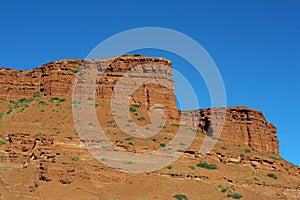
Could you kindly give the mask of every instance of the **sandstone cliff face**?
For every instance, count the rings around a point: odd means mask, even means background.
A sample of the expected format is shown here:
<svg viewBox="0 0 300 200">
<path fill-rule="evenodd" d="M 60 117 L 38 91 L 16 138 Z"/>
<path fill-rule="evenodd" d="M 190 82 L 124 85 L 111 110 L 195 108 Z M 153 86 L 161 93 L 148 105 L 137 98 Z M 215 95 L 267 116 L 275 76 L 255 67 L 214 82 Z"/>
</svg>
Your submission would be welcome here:
<svg viewBox="0 0 300 200">
<path fill-rule="evenodd" d="M 11 99 L 28 98 L 38 93 L 51 97 L 64 97 L 72 95 L 74 82 L 77 75 L 80 82 L 82 75 L 80 69 L 82 65 L 85 69 L 92 68 L 97 68 L 98 72 L 102 72 L 102 77 L 97 80 L 96 97 L 103 101 L 110 102 L 116 83 L 129 71 L 133 70 L 135 67 L 140 66 L 139 70 L 133 72 L 123 85 L 124 89 L 136 86 L 136 82 L 132 79 L 142 80 L 150 76 L 158 83 L 162 82 L 169 87 L 169 89 L 159 84 L 147 84 L 143 85 L 136 90 L 131 97 L 130 102 L 139 104 L 148 109 L 155 104 L 160 104 L 165 107 L 169 118 L 174 119 L 178 118 L 178 112 L 174 95 L 174 83 L 172 77 L 172 70 L 171 61 L 161 58 L 151 58 L 143 56 L 126 55 L 124 56 L 106 59 L 88 60 L 64 60 L 48 63 L 32 70 L 20 71 L 4 68 L 0 68 L 0 99 Z M 221 135 L 221 139 L 236 144 L 244 144 L 258 151 L 279 154 L 278 141 L 276 135 L 276 129 L 272 123 L 267 122 L 262 113 L 258 111 L 244 107 L 229 107 L 227 110 L 225 124 Z M 211 117 L 215 117 L 212 113 L 213 109 L 205 109 L 193 111 L 182 111 L 181 115 L 193 115 L 193 126 L 198 128 L 201 131 L 213 136 L 213 133 L 207 132 L 209 125 L 215 130 L 220 128 L 219 122 L 223 118 L 214 120 L 215 124 L 211 123 Z M 105 71 L 104 67 L 107 63 L 111 63 Z M 162 65 L 168 66 L 166 68 L 160 67 Z"/>
<path fill-rule="evenodd" d="M 228 107 L 226 110 L 226 114 L 225 121 L 220 137 L 221 139 L 232 143 L 237 145 L 241 144 L 246 145 L 255 150 L 262 152 L 273 153 L 279 155 L 278 140 L 276 134 L 277 130 L 273 124 L 269 122 L 267 122 L 262 112 L 252 109 L 245 107 Z M 215 109 L 201 109 L 203 110 L 189 111 L 183 111 L 182 114 L 190 114 L 193 118 L 194 126 L 197 126 L 199 131 L 205 132 L 208 135 L 214 137 L 214 130 L 221 129 L 222 121 L 220 118 L 221 114 L 212 115 L 212 112 L 216 112 Z M 212 126 L 212 132 L 208 131 L 208 126 Z"/>
</svg>

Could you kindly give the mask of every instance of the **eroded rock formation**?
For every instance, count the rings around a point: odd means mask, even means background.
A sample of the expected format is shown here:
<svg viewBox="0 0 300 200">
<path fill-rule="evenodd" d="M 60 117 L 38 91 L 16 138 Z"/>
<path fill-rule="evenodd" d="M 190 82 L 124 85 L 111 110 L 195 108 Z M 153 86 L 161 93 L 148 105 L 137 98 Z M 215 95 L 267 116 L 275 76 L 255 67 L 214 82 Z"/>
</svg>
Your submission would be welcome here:
<svg viewBox="0 0 300 200">
<path fill-rule="evenodd" d="M 131 55 L 104 59 L 88 60 L 64 60 L 47 63 L 40 67 L 31 70 L 21 71 L 5 68 L 0 68 L 0 99 L 11 99 L 26 98 L 30 97 L 36 93 L 41 93 L 46 96 L 57 97 L 72 96 L 74 82 L 76 77 L 81 81 L 82 71 L 81 66 L 84 69 L 96 69 L 103 74 L 97 81 L 96 97 L 104 101 L 110 102 L 116 85 L 120 79 L 125 76 L 130 70 L 132 72 L 122 86 L 124 89 L 137 86 L 136 80 L 142 81 L 150 76 L 155 81 L 160 84 L 144 84 L 135 91 L 129 102 L 144 105 L 147 109 L 156 104 L 160 104 L 166 108 L 168 116 L 174 119 L 178 117 L 178 113 L 174 93 L 174 83 L 172 77 L 172 70 L 171 61 L 161 58 L 151 58 L 143 56 Z M 256 150 L 269 153 L 279 154 L 278 140 L 276 134 L 276 129 L 272 123 L 267 122 L 264 116 L 261 112 L 245 107 L 227 107 L 225 124 L 221 136 L 222 139 L 236 144 L 244 144 Z M 198 128 L 198 130 L 213 136 L 214 133 L 207 132 L 209 126 L 216 130 L 220 128 L 219 119 L 220 115 L 212 115 L 213 109 L 204 109 L 192 111 L 182 111 L 180 115 L 189 115 L 193 116 L 193 126 Z M 212 121 L 216 124 L 211 123 L 213 117 L 217 118 Z"/>
</svg>

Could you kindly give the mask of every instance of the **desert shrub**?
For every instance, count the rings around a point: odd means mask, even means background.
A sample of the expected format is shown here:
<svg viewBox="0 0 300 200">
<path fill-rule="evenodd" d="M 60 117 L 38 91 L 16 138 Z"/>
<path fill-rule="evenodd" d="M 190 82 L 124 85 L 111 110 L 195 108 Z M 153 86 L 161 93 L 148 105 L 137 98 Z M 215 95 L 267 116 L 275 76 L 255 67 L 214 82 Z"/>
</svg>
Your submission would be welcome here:
<svg viewBox="0 0 300 200">
<path fill-rule="evenodd" d="M 73 161 L 78 161 L 80 159 L 78 157 L 72 156 L 70 159 Z"/>
<path fill-rule="evenodd" d="M 131 106 L 129 109 L 130 112 L 136 112 L 136 108 Z"/>
<path fill-rule="evenodd" d="M 160 144 L 161 147 L 165 147 L 167 145 L 163 143 L 160 143 Z"/>
<path fill-rule="evenodd" d="M 193 170 L 195 170 L 195 167 L 193 166 L 189 166 L 187 167 Z"/>
<path fill-rule="evenodd" d="M 227 150 L 227 148 L 223 146 L 222 145 L 221 149 L 226 150 Z"/>
<path fill-rule="evenodd" d="M 243 196 L 241 194 L 235 193 L 232 193 L 230 194 L 227 195 L 228 199 L 229 197 L 235 199 L 241 199 Z"/>
<path fill-rule="evenodd" d="M 229 187 L 224 187 L 220 186 L 221 192 L 223 193 L 227 192 L 228 188 Z"/>
<path fill-rule="evenodd" d="M 10 109 L 6 112 L 6 115 L 10 114 L 10 113 L 14 110 Z"/>
<path fill-rule="evenodd" d="M 36 132 L 35 137 L 44 136 L 46 135 L 40 132 L 38 133 L 37 134 Z"/>
<path fill-rule="evenodd" d="M 72 70 L 73 73 L 76 73 L 81 72 L 82 68 L 78 67 L 80 68 Z"/>
<path fill-rule="evenodd" d="M 243 158 L 246 156 L 244 154 L 240 154 L 240 157 Z"/>
<path fill-rule="evenodd" d="M 144 121 L 146 119 L 143 117 L 139 117 L 138 120 L 140 121 Z"/>
<path fill-rule="evenodd" d="M 4 145 L 5 143 L 5 141 L 0 140 L 0 145 Z"/>
<path fill-rule="evenodd" d="M 201 162 L 196 165 L 196 166 L 201 168 L 210 169 L 217 169 L 217 165 L 213 164 L 209 164 L 205 162 Z"/>
<path fill-rule="evenodd" d="M 57 101 L 61 98 L 57 97 L 52 97 L 49 101 L 52 102 Z"/>
<path fill-rule="evenodd" d="M 252 150 L 248 149 L 243 150 L 246 152 L 244 153 L 251 153 L 251 151 Z"/>
<path fill-rule="evenodd" d="M 168 165 L 170 166 L 165 167 L 170 170 L 171 168 L 172 170 L 172 166 Z"/>
<path fill-rule="evenodd" d="M 140 108 L 141 105 L 139 104 L 132 104 L 131 106 L 136 108 Z"/>
<path fill-rule="evenodd" d="M 177 194 L 172 197 L 175 198 L 177 200 L 188 200 L 187 196 L 183 194 Z"/>
<path fill-rule="evenodd" d="M 47 101 L 42 100 L 38 102 L 38 105 L 41 106 L 48 104 L 45 102 Z"/>
<path fill-rule="evenodd" d="M 135 145 L 131 142 L 128 142 L 129 145 L 133 146 Z"/>
<path fill-rule="evenodd" d="M 277 179 L 279 178 L 274 174 L 267 174 L 267 176 L 276 180 Z"/>
<path fill-rule="evenodd" d="M 110 125 L 114 123 L 116 121 L 113 120 L 109 120 L 111 121 L 108 121 L 105 123 Z"/>
<path fill-rule="evenodd" d="M 66 101 L 65 100 L 64 98 L 61 98 L 57 101 L 62 102 Z"/>
</svg>

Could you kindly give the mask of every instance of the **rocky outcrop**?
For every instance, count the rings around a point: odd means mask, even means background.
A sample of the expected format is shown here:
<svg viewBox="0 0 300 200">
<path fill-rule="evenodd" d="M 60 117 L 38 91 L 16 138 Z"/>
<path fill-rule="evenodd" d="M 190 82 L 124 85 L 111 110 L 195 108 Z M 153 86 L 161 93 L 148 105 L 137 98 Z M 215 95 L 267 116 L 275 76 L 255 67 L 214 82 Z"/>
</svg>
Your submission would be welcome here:
<svg viewBox="0 0 300 200">
<path fill-rule="evenodd" d="M 96 97 L 102 101 L 111 102 L 112 94 L 114 93 L 116 84 L 124 77 L 129 77 L 123 81 L 122 86 L 124 91 L 129 88 L 134 88 L 136 89 L 131 96 L 130 103 L 138 104 L 143 106 L 148 109 L 155 104 L 160 104 L 166 108 L 168 118 L 175 119 L 179 118 L 174 93 L 174 83 L 172 77 L 172 70 L 171 61 L 161 58 L 150 58 L 145 56 L 133 55 L 124 55 L 124 56 L 92 60 L 63 60 L 52 62 L 31 70 L 21 71 L 5 68 L 0 68 L 0 99 L 10 99 L 27 98 L 39 93 L 51 97 L 64 97 L 72 95 L 74 82 L 77 76 L 80 83 L 85 77 L 82 73 L 87 69 L 95 69 L 103 74 L 96 82 Z M 267 122 L 264 116 L 261 112 L 245 107 L 229 107 L 224 114 L 212 115 L 213 109 L 206 109 L 191 111 L 182 111 L 180 115 L 191 115 L 193 118 L 193 126 L 213 137 L 214 132 L 208 132 L 209 126 L 215 131 L 222 128 L 222 121 L 225 117 L 225 122 L 220 139 L 237 144 L 241 144 L 246 145 L 258 151 L 279 154 L 278 141 L 276 135 L 276 129 L 272 123 Z M 152 78 L 153 82 L 147 85 L 147 78 Z M 138 86 L 139 81 L 145 81 L 145 84 Z M 129 71 L 132 73 L 127 75 Z"/>
<path fill-rule="evenodd" d="M 161 58 L 152 58 L 144 56 L 134 55 L 125 55 L 123 56 L 104 59 L 86 60 L 62 60 L 48 63 L 32 70 L 21 71 L 5 68 L 0 68 L 0 99 L 11 99 L 28 98 L 37 93 L 41 93 L 46 96 L 53 97 L 64 97 L 72 95 L 75 80 L 77 76 L 79 81 L 87 77 L 82 74 L 89 69 L 95 69 L 103 75 L 97 80 L 96 97 L 104 101 L 111 102 L 111 97 L 114 92 L 115 86 L 121 78 L 131 71 L 127 79 L 123 80 L 122 88 L 134 88 L 136 89 L 131 96 L 130 103 L 134 103 L 143 105 L 149 109 L 152 105 L 159 104 L 165 107 L 170 118 L 177 118 L 177 108 L 174 93 L 174 83 L 172 77 L 172 72 L 171 61 Z M 139 87 L 135 88 L 141 81 L 146 82 Z M 153 81 L 149 84 L 147 84 L 149 77 Z"/>
<path fill-rule="evenodd" d="M 245 107 L 239 106 L 241 107 L 228 107 L 226 110 L 226 118 L 225 113 L 212 115 L 212 111 L 213 112 L 218 109 L 205 109 L 193 111 L 182 111 L 181 114 L 184 115 L 189 115 L 193 116 L 193 125 L 198 127 L 198 131 L 204 132 L 208 135 L 212 137 L 214 136 L 214 130 L 222 129 L 220 137 L 221 139 L 237 145 L 244 145 L 248 146 L 253 149 L 262 152 L 273 153 L 279 155 L 278 140 L 276 134 L 277 130 L 273 124 L 269 122 L 267 122 L 262 112 L 252 109 Z M 222 116 L 225 116 L 224 127 L 222 121 Z M 212 127 L 212 131 L 208 131 L 208 127 Z"/>
</svg>

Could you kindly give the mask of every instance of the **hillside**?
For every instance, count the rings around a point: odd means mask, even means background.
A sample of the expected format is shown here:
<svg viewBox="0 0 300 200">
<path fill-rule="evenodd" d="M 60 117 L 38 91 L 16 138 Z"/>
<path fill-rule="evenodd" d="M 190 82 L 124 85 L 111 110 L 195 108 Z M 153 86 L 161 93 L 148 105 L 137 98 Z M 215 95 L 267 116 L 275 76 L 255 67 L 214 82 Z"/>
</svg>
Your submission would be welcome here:
<svg viewBox="0 0 300 200">
<path fill-rule="evenodd" d="M 45 64 L 32 70 L 20 71 L 7 68 L 0 68 L 0 193 L 0 199 L 144 199 L 177 199 L 182 194 L 191 199 L 225 199 L 229 198 L 256 199 L 300 199 L 300 168 L 281 158 L 275 126 L 266 120 L 262 112 L 246 107 L 228 107 L 222 115 L 212 115 L 217 109 L 205 109 L 189 111 L 178 111 L 173 90 L 175 86 L 172 77 L 172 62 L 163 58 L 152 58 L 135 55 L 126 55 L 118 57 L 92 60 L 61 60 Z M 86 69 L 96 69 L 104 74 L 96 81 L 95 96 L 85 96 L 86 100 L 92 102 L 100 125 L 111 142 L 117 147 L 127 152 L 138 153 L 145 153 L 164 148 L 175 136 L 180 127 L 189 127 L 190 133 L 195 137 L 192 143 L 175 162 L 158 170 L 141 173 L 126 173 L 122 168 L 114 169 L 98 161 L 85 147 L 88 142 L 75 126 L 72 112 L 81 102 L 72 102 L 72 97 L 74 89 L 74 82 L 84 81 L 82 66 Z M 116 121 L 120 113 L 114 110 L 111 103 L 113 96 L 116 91 L 115 84 L 129 71 L 133 71 L 132 75 L 122 83 L 123 91 L 137 84 L 134 80 L 142 80 L 150 75 L 158 84 L 143 84 L 131 95 L 127 106 L 131 119 L 126 121 L 126 127 L 132 131 L 135 123 L 141 126 L 152 125 L 148 112 L 150 108 L 159 105 L 165 108 L 166 114 L 165 123 L 159 126 L 159 133 L 148 138 L 135 138 L 119 127 Z M 198 151 L 207 137 L 217 143 L 211 151 L 202 153 Z M 214 136 L 214 132 L 210 133 L 208 127 L 218 130 L 222 128 L 219 121 L 226 120 L 220 138 Z M 87 123 L 92 128 L 96 126 L 88 117 L 82 119 L 79 123 Z M 192 119 L 183 125 L 180 120 L 187 117 Z M 129 164 L 134 166 L 134 162 L 125 162 L 124 170 Z M 106 70 L 102 67 L 111 62 Z M 139 65 L 138 71 L 133 70 Z"/>
</svg>

